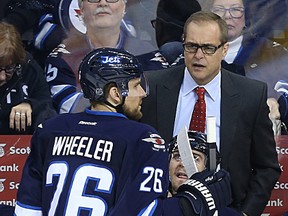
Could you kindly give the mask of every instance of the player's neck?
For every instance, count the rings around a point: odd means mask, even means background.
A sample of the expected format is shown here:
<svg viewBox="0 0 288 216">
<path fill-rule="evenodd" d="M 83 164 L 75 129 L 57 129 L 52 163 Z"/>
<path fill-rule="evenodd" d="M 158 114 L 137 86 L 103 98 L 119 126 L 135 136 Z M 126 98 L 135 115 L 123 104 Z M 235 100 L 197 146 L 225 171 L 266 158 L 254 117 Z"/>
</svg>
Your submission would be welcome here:
<svg viewBox="0 0 288 216">
<path fill-rule="evenodd" d="M 99 111 L 112 112 L 117 112 L 116 109 L 105 104 L 96 104 L 92 106 L 91 105 L 91 110 Z"/>
</svg>

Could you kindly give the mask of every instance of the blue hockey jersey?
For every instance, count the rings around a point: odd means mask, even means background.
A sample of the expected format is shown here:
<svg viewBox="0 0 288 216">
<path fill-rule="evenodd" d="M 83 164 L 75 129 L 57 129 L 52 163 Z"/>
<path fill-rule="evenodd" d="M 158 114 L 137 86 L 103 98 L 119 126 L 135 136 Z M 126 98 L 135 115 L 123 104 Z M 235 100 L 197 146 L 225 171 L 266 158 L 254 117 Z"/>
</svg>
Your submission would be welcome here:
<svg viewBox="0 0 288 216">
<path fill-rule="evenodd" d="M 75 114 L 62 114 L 41 124 L 35 132 L 31 141 L 31 152 L 26 162 L 17 196 L 15 215 L 19 216 L 26 215 L 32 216 L 49 215 L 66 216 L 81 215 L 123 215 L 127 216 L 146 215 L 181 215 L 177 198 L 164 199 L 168 186 L 168 155 L 164 141 L 151 126 L 127 119 L 124 115 L 117 113 L 92 111 L 88 109 L 84 112 Z M 169 214 L 162 213 L 165 211 L 169 212 Z"/>
</svg>

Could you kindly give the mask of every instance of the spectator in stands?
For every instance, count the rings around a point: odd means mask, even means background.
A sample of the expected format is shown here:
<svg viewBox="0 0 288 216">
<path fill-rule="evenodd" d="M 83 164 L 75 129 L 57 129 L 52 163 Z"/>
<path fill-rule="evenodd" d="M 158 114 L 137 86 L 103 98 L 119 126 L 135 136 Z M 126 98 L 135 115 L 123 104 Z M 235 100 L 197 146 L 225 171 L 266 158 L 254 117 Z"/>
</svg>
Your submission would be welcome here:
<svg viewBox="0 0 288 216">
<path fill-rule="evenodd" d="M 45 61 L 49 53 L 61 43 L 69 34 L 70 30 L 78 29 L 73 33 L 81 33 L 85 32 L 85 27 L 78 14 L 79 8 L 74 4 L 78 5 L 78 0 L 62 0 L 64 1 L 54 0 L 6 0 L 1 2 L 1 8 L 3 12 L 1 19 L 6 22 L 14 25 L 20 33 L 25 46 L 25 49 L 31 53 L 36 61 L 44 68 Z M 134 37 L 136 36 L 135 28 L 127 20 L 121 19 L 121 31 Z"/>
<path fill-rule="evenodd" d="M 273 123 L 274 134 L 281 134 L 280 124 L 281 126 L 279 107 L 276 99 L 280 96 L 274 89 L 276 82 L 281 79 L 287 80 L 288 78 L 287 69 L 288 63 L 288 53 L 286 49 L 277 43 L 262 37 L 253 34 L 250 27 L 245 24 L 250 22 L 245 19 L 245 7 L 242 0 L 214 0 L 211 11 L 222 17 L 228 25 L 228 35 L 229 49 L 225 58 L 225 62 L 241 65 L 245 68 L 245 73 L 247 77 L 265 82 L 268 86 L 268 98 L 267 102 L 270 109 L 270 118 Z"/>
<path fill-rule="evenodd" d="M 184 64 L 183 50 L 182 41 L 183 29 L 186 19 L 192 14 L 196 12 L 201 10 L 201 7 L 197 0 L 183 0 L 179 1 L 169 0 L 160 0 L 157 7 L 156 15 L 157 15 L 155 20 L 151 20 L 151 23 L 155 31 L 157 45 L 159 49 L 152 52 L 141 55 L 137 57 L 142 65 L 144 70 L 155 70 L 164 68 L 168 68 L 175 65 Z"/>
<path fill-rule="evenodd" d="M 0 134 L 32 134 L 38 123 L 53 114 L 53 110 L 51 110 L 52 104 L 47 83 L 45 82 L 43 70 L 41 68 L 33 59 L 29 53 L 25 52 L 20 35 L 14 26 L 1 21 L 0 26 L 0 101 L 1 105 L 0 114 Z"/>
<path fill-rule="evenodd" d="M 242 0 L 214 0 L 211 11 L 222 17 L 228 25 L 228 35 L 229 49 L 225 58 L 226 63 L 235 63 L 244 66 L 246 75 L 247 77 L 259 80 L 268 84 L 268 97 L 278 98 L 279 94 L 274 89 L 276 82 L 281 79 L 288 80 L 287 65 L 288 67 L 288 52 L 284 47 L 277 43 L 262 37 L 253 34 L 249 25 L 246 24 L 250 21 L 245 19 L 246 11 L 245 5 L 244 5 Z"/>
<path fill-rule="evenodd" d="M 182 41 L 183 29 L 186 19 L 192 14 L 196 12 L 201 10 L 201 7 L 197 0 L 186 0 L 177 2 L 170 0 L 165 0 L 167 1 L 160 0 L 157 7 L 156 15 L 156 19 L 151 21 L 152 24 L 155 30 L 157 45 L 160 49 L 164 44 L 171 42 L 176 42 L 174 41 L 180 42 L 182 48 Z"/>
<path fill-rule="evenodd" d="M 58 113 L 77 112 L 82 111 L 89 105 L 89 101 L 83 98 L 83 94 L 79 85 L 78 72 L 78 68 L 82 58 L 91 50 L 102 47 L 112 47 L 126 50 L 132 54 L 137 55 L 148 52 L 154 49 L 152 45 L 126 34 L 120 28 L 122 19 L 125 13 L 126 4 L 126 0 L 79 0 L 80 16 L 85 24 L 87 30 L 85 34 L 80 35 L 71 33 L 68 38 L 53 51 L 47 58 L 45 70 L 48 84 L 49 84 L 54 105 Z"/>
<path fill-rule="evenodd" d="M 60 2 L 63 4 L 63 1 L 55 0 L 6 0 L 3 4 L 1 0 L 3 13 L 2 14 L 1 20 L 6 22 L 15 26 L 21 35 L 25 49 L 32 54 L 34 58 L 43 69 L 44 67 L 44 63 L 46 59 L 48 54 L 66 37 L 66 29 L 62 27 L 60 23 L 60 19 L 56 15 L 58 14 Z M 47 14 L 52 16 L 46 16 Z"/>
</svg>

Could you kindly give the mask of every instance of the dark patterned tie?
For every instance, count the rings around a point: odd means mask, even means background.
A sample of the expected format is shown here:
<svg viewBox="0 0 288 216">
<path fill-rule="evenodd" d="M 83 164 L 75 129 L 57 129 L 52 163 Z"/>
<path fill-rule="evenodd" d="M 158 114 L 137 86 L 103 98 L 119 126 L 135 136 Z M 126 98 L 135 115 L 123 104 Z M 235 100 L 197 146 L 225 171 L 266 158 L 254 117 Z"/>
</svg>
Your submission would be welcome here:
<svg viewBox="0 0 288 216">
<path fill-rule="evenodd" d="M 189 129 L 192 130 L 202 132 L 204 133 L 205 132 L 206 114 L 206 105 L 204 95 L 205 97 L 205 88 L 203 87 L 198 87 L 193 90 L 195 90 L 198 97 L 198 99 L 196 103 L 195 104 L 191 120 Z"/>
</svg>

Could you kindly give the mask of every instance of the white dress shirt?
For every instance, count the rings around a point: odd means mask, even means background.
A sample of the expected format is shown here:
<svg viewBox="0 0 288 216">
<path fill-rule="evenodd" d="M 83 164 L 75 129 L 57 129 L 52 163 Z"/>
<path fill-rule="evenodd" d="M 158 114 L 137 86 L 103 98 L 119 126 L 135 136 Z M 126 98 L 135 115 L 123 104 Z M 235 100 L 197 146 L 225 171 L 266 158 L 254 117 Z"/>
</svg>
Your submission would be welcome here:
<svg viewBox="0 0 288 216">
<path fill-rule="evenodd" d="M 199 85 L 194 81 L 186 67 L 184 72 L 184 76 L 182 84 L 180 88 L 176 112 L 175 122 L 174 127 L 173 136 L 176 136 L 179 132 L 185 126 L 189 129 L 190 122 L 195 104 L 198 98 L 196 92 L 192 91 Z M 205 93 L 206 109 L 206 116 L 216 116 L 216 143 L 219 151 L 220 139 L 220 108 L 221 90 L 220 85 L 221 75 L 220 71 L 217 76 L 207 84 L 200 87 L 204 87 L 206 91 Z M 206 128 L 205 131 L 206 134 Z"/>
</svg>

